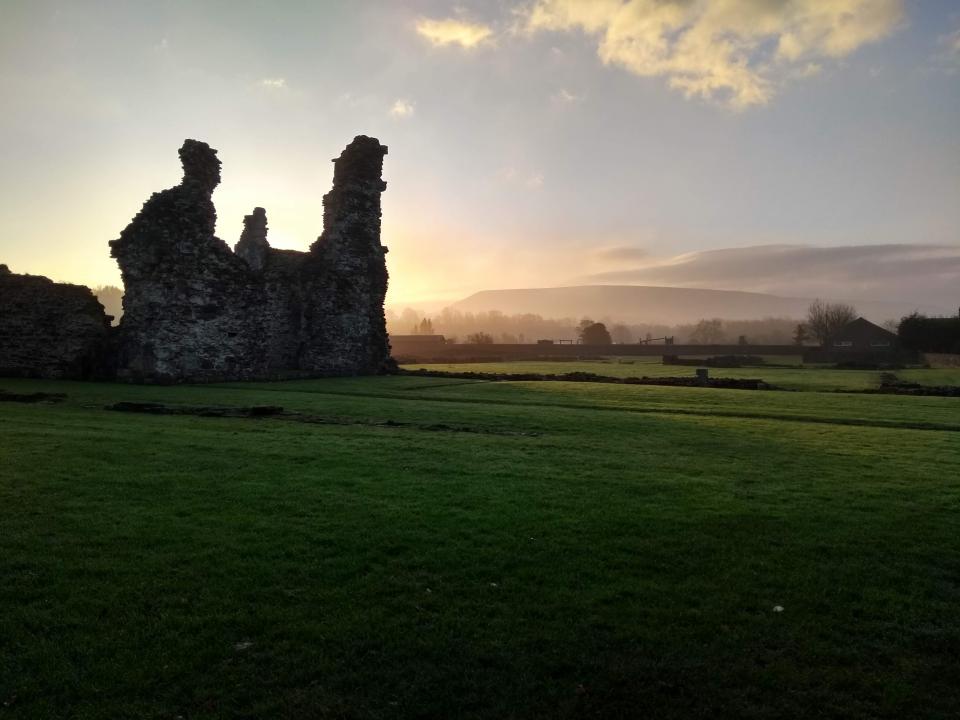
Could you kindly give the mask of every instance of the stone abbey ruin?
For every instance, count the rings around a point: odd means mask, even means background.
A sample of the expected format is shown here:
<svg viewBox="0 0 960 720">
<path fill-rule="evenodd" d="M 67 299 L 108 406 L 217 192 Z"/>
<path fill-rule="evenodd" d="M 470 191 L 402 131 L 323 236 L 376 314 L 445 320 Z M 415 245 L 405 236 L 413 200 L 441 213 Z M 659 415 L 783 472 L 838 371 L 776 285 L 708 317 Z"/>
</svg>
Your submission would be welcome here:
<svg viewBox="0 0 960 720">
<path fill-rule="evenodd" d="M 382 305 L 387 287 L 386 248 L 380 244 L 382 165 L 387 148 L 373 138 L 358 135 L 334 162 L 333 188 L 324 197 L 324 230 L 307 252 L 272 249 L 267 239 L 267 213 L 259 207 L 244 219 L 244 230 L 233 251 L 214 234 L 216 214 L 211 195 L 221 179 L 217 152 L 201 141 L 186 140 L 180 150 L 184 178 L 178 186 L 154 194 L 110 247 L 120 267 L 125 289 L 122 320 L 116 329 L 88 288 L 56 283 L 40 276 L 16 275 L 0 264 L 0 375 L 63 378 L 113 378 L 137 382 L 192 382 L 374 374 L 393 370 Z"/>
</svg>

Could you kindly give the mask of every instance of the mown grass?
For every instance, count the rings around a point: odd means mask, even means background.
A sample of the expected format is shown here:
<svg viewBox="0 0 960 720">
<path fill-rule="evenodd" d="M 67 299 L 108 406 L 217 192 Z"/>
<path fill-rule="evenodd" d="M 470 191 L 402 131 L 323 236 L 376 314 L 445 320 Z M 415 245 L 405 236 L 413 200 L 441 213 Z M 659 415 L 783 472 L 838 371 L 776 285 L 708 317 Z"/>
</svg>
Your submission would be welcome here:
<svg viewBox="0 0 960 720">
<path fill-rule="evenodd" d="M 960 406 L 955 399 L 542 383 L 493 383 L 400 377 L 170 388 L 2 380 L 0 389 L 69 393 L 66 403 L 51 405 L 0 403 L 0 716 L 16 718 L 329 717 L 347 718 L 708 717 L 955 717 L 960 685 Z M 282 420 L 130 415 L 102 409 L 118 399 L 214 405 L 277 404 L 330 424 Z"/>
<path fill-rule="evenodd" d="M 501 362 L 411 364 L 403 366 L 409 369 L 422 368 L 452 372 L 521 373 L 561 374 L 572 372 L 588 372 L 616 377 L 655 377 L 688 376 L 694 375 L 695 367 L 676 365 L 664 365 L 659 357 L 612 357 L 600 360 L 562 361 L 513 361 Z M 770 384 L 784 389 L 814 391 L 857 391 L 877 388 L 880 383 L 880 370 L 840 370 L 818 366 L 803 366 L 798 364 L 799 357 L 765 357 L 770 366 L 731 368 L 710 368 L 710 374 L 717 377 L 761 379 Z M 960 368 L 934 369 L 911 368 L 894 372 L 903 380 L 928 385 L 960 385 Z"/>
</svg>

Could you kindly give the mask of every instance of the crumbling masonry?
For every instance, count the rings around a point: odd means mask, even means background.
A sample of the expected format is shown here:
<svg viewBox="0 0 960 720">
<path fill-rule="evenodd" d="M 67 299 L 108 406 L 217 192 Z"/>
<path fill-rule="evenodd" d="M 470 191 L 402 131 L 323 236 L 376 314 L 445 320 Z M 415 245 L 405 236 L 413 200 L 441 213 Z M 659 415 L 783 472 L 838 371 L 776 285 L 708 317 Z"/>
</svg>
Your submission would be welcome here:
<svg viewBox="0 0 960 720">
<path fill-rule="evenodd" d="M 108 351 L 110 319 L 91 291 L 87 287 L 54 282 L 45 277 L 12 273 L 5 265 L 0 265 L 0 376 L 40 377 L 62 379 L 103 377 L 109 373 Z"/>
<path fill-rule="evenodd" d="M 382 307 L 387 286 L 386 249 L 380 243 L 382 164 L 387 148 L 373 138 L 358 135 L 334 162 L 333 188 L 324 198 L 324 231 L 307 252 L 272 249 L 268 243 L 266 212 L 258 207 L 245 218 L 243 232 L 234 252 L 214 234 L 216 212 L 210 196 L 220 181 L 220 164 L 215 151 L 202 141 L 186 140 L 179 151 L 184 175 L 180 185 L 153 195 L 118 238 L 110 242 L 112 256 L 118 260 L 125 286 L 124 313 L 103 366 L 120 379 L 143 382 L 210 381 L 373 374 L 393 370 Z"/>
<path fill-rule="evenodd" d="M 122 271 L 125 292 L 118 351 L 118 377 L 139 380 L 176 380 L 265 379 L 296 376 L 370 374 L 387 369 L 389 351 L 382 308 L 387 282 L 384 249 L 380 243 L 380 194 L 386 187 L 380 176 L 386 148 L 373 138 L 359 136 L 334 161 L 334 187 L 324 198 L 324 232 L 307 253 L 272 249 L 268 242 L 265 210 L 258 208 L 244 220 L 244 230 L 235 252 L 213 234 L 216 216 L 211 196 L 220 179 L 220 163 L 214 150 L 204 143 L 188 140 L 179 151 L 185 173 L 181 185 L 154 195 L 110 248 Z"/>
</svg>

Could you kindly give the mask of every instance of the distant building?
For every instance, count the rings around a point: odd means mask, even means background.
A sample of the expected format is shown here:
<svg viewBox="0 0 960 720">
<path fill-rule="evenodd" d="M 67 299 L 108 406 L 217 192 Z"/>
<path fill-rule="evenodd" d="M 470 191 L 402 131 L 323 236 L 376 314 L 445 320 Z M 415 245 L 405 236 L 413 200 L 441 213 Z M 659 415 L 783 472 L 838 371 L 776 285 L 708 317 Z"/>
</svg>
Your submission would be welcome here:
<svg viewBox="0 0 960 720">
<path fill-rule="evenodd" d="M 835 363 L 848 362 L 881 363 L 911 361 L 910 353 L 904 351 L 897 335 L 863 318 L 859 317 L 845 325 L 835 333 L 819 348 L 811 348 L 804 352 L 803 361 L 810 363 Z"/>
</svg>

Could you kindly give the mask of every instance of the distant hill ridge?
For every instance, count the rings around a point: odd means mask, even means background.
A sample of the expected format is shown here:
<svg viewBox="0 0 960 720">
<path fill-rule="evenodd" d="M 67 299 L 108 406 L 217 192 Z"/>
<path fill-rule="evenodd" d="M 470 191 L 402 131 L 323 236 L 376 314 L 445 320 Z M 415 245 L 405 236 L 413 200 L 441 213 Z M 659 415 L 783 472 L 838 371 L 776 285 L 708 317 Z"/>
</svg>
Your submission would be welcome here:
<svg viewBox="0 0 960 720">
<path fill-rule="evenodd" d="M 507 314 L 530 313 L 552 318 L 588 316 L 596 320 L 607 317 L 621 322 L 671 324 L 690 323 L 705 318 L 721 318 L 729 320 L 748 320 L 772 317 L 804 318 L 812 298 L 783 297 L 764 293 L 691 288 L 621 285 L 586 285 L 565 287 L 489 290 L 477 292 L 449 306 L 453 309 L 465 312 L 501 311 Z M 893 318 L 897 319 L 916 310 L 934 314 L 943 311 L 937 308 L 911 306 L 904 302 L 859 301 L 851 302 L 860 314 L 877 323 Z M 830 297 L 823 300 L 843 300 Z"/>
</svg>

